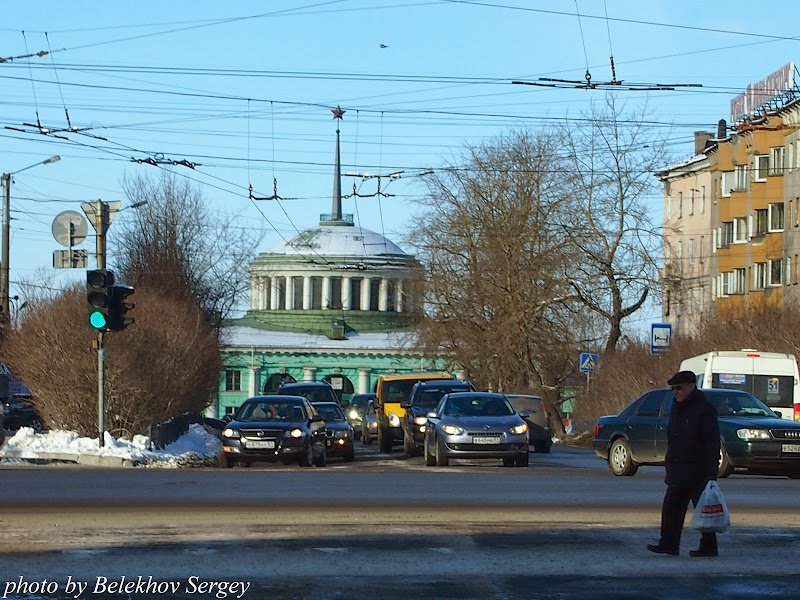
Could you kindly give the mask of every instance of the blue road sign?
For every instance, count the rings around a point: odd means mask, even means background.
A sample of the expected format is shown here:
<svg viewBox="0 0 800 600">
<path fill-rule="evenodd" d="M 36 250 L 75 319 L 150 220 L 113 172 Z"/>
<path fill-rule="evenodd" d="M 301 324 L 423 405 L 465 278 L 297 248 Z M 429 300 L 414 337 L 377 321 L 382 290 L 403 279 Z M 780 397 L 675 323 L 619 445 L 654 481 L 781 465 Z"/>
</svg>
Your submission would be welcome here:
<svg viewBox="0 0 800 600">
<path fill-rule="evenodd" d="M 582 353 L 580 359 L 580 371 L 585 372 L 594 372 L 596 368 L 599 358 L 598 354 Z"/>
<path fill-rule="evenodd" d="M 651 326 L 651 354 L 656 354 L 667 351 L 671 342 L 672 325 L 668 323 L 653 323 Z"/>
</svg>

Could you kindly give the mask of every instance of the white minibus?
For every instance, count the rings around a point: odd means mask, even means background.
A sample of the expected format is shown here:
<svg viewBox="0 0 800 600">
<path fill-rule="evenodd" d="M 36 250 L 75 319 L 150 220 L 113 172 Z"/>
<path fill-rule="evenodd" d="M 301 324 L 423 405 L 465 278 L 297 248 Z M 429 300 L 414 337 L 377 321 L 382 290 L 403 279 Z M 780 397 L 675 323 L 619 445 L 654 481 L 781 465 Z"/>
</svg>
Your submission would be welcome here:
<svg viewBox="0 0 800 600">
<path fill-rule="evenodd" d="M 758 351 L 753 349 L 745 349 L 738 351 L 714 351 L 683 360 L 679 370 L 691 370 L 697 375 L 697 387 L 735 389 L 749 392 L 786 419 L 800 422 L 800 377 L 796 358 L 790 354 Z"/>
</svg>

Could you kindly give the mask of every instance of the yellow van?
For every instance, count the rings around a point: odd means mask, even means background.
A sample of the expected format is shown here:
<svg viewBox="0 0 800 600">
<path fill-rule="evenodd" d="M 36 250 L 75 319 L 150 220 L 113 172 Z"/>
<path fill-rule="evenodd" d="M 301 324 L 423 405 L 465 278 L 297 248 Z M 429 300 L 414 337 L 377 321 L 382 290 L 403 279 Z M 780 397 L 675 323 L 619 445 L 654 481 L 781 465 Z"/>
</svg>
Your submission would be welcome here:
<svg viewBox="0 0 800 600">
<path fill-rule="evenodd" d="M 401 403 L 409 400 L 413 386 L 420 381 L 454 379 L 452 374 L 441 372 L 411 372 L 409 373 L 380 375 L 376 385 L 376 393 L 377 397 L 374 402 L 377 420 L 377 436 L 379 448 L 382 452 L 391 452 L 393 444 L 403 443 L 403 431 L 400 423 L 405 414 L 405 409 L 401 407 Z"/>
</svg>

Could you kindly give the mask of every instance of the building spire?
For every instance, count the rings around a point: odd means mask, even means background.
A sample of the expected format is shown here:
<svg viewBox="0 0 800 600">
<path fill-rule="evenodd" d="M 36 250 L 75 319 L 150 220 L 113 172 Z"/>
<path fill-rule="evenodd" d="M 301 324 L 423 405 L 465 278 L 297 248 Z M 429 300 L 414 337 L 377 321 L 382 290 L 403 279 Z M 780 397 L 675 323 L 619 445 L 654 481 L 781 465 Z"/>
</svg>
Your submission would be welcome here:
<svg viewBox="0 0 800 600">
<path fill-rule="evenodd" d="M 340 130 L 337 122 L 336 137 L 335 162 L 334 169 L 334 178 L 333 191 L 331 220 L 336 221 L 341 220 L 342 216 L 341 172 L 340 163 Z M 332 110 L 334 120 L 342 120 L 344 112 L 338 105 L 337 108 Z"/>
</svg>

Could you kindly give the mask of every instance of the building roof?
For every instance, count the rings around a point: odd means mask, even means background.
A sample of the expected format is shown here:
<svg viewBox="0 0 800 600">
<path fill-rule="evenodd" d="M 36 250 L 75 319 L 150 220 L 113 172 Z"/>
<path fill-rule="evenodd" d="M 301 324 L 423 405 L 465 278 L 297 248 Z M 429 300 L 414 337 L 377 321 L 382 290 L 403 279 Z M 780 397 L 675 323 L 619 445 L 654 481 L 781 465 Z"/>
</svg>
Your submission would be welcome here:
<svg viewBox="0 0 800 600">
<path fill-rule="evenodd" d="M 345 340 L 333 340 L 325 336 L 306 333 L 267 330 L 240 326 L 226 327 L 223 333 L 222 343 L 228 351 L 233 349 L 266 348 L 276 351 L 296 351 L 317 352 L 327 350 L 338 352 L 356 353 L 371 352 L 386 353 L 388 348 L 393 352 L 412 351 L 416 337 L 413 332 L 404 331 L 365 333 L 347 332 Z"/>
<path fill-rule="evenodd" d="M 400 247 L 380 234 L 358 226 L 321 225 L 301 232 L 291 238 L 286 242 L 282 241 L 269 250 L 268 254 L 299 255 L 310 255 L 360 257 L 372 257 L 397 255 L 408 256 Z"/>
</svg>

